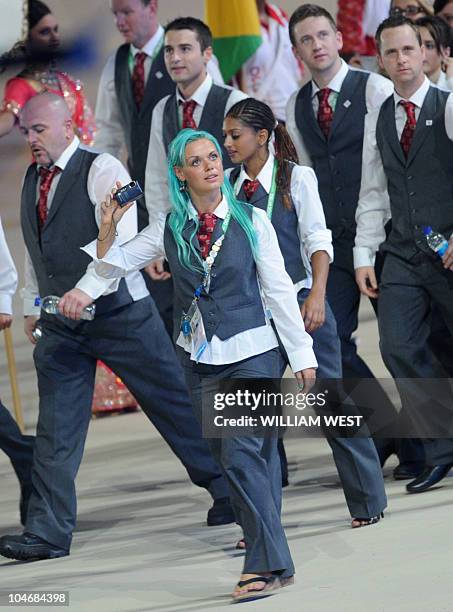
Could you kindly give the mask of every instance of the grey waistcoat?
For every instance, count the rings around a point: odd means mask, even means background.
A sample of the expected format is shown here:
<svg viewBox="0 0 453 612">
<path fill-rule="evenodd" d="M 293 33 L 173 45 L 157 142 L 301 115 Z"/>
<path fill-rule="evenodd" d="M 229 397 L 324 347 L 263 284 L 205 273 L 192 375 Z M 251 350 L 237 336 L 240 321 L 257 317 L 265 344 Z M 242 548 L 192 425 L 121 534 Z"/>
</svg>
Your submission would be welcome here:
<svg viewBox="0 0 453 612">
<path fill-rule="evenodd" d="M 87 194 L 87 181 L 89 170 L 97 154 L 79 148 L 70 159 L 60 178 L 45 225 L 39 235 L 36 203 L 38 174 L 36 164 L 29 167 L 25 177 L 21 199 L 21 223 L 26 247 L 30 256 L 37 278 L 40 297 L 55 295 L 60 296 L 72 289 L 85 273 L 91 258 L 79 248 L 97 238 L 98 228 L 95 218 L 95 209 Z M 117 292 L 96 300 L 96 316 L 133 302 L 123 278 Z M 79 323 L 64 318 L 64 323 L 72 328 Z"/>
<path fill-rule="evenodd" d="M 120 112 L 120 118 L 125 138 L 128 154 L 128 166 L 132 178 L 138 180 L 143 188 L 145 187 L 145 173 L 153 109 L 160 99 L 173 92 L 175 86 L 166 69 L 164 59 L 163 48 L 157 55 L 151 67 L 145 87 L 145 96 L 139 112 L 137 108 L 133 97 L 131 75 L 129 67 L 129 44 L 124 44 L 118 48 L 115 60 L 115 86 Z M 139 231 L 148 225 L 148 214 L 144 199 L 137 201 L 138 211 L 138 227 Z"/>
<path fill-rule="evenodd" d="M 258 286 L 256 267 L 249 242 L 243 230 L 235 220 L 231 219 L 225 239 L 214 265 L 209 294 L 203 291 L 199 300 L 199 306 L 202 316 L 208 341 L 211 341 L 214 334 L 223 341 L 241 332 L 265 325 L 265 316 Z M 201 272 L 193 272 L 184 267 L 179 261 L 176 244 L 167 219 L 164 236 L 165 250 L 174 283 L 175 307 L 175 315 L 178 319 L 175 328 L 175 337 L 179 335 L 179 319 L 183 311 L 187 311 L 193 299 L 196 288 L 200 285 L 202 278 Z M 195 227 L 194 221 L 189 221 L 181 234 L 188 242 Z M 218 219 L 214 230 L 211 245 L 222 233 L 222 220 Z M 191 242 L 199 252 L 198 239 L 195 235 Z M 251 218 L 252 208 L 247 206 L 247 212 Z"/>
<path fill-rule="evenodd" d="M 210 90 L 202 112 L 198 128 L 211 134 L 216 138 L 221 146 L 223 155 L 223 165 L 225 169 L 233 166 L 231 161 L 223 145 L 223 131 L 222 131 L 226 105 L 231 94 L 231 89 L 213 84 Z M 173 92 L 166 101 L 163 117 L 163 140 L 166 152 L 168 153 L 168 147 L 180 130 L 176 93 Z"/>
<path fill-rule="evenodd" d="M 381 248 L 407 260 L 411 258 L 421 250 L 435 259 L 438 259 L 428 246 L 422 229 L 426 224 L 432 226 L 434 230 L 443 233 L 448 239 L 453 231 L 453 142 L 449 139 L 445 129 L 445 107 L 449 93 L 430 86 L 419 116 L 407 161 L 402 150 L 396 130 L 394 98 L 390 97 L 382 105 L 377 122 L 376 135 L 377 142 L 388 183 L 392 220 L 392 229 L 388 238 Z"/>
<path fill-rule="evenodd" d="M 298 233 L 298 217 L 293 205 L 290 211 L 284 205 L 281 197 L 277 189 L 271 221 L 276 231 L 278 241 L 284 260 L 286 270 L 294 284 L 298 283 L 306 278 L 306 271 L 301 256 L 300 241 Z M 266 211 L 268 202 L 268 194 L 260 184 L 259 187 L 252 197 L 249 203 L 254 206 Z M 230 183 L 234 185 L 240 173 L 240 168 L 235 168 L 230 175 Z M 239 200 L 246 201 L 246 197 L 242 185 L 237 197 Z M 294 167 L 291 163 L 291 174 Z"/>
<path fill-rule="evenodd" d="M 330 133 L 327 140 L 320 128 L 312 107 L 312 83 L 308 83 L 301 89 L 297 97 L 295 108 L 295 120 L 311 159 L 318 181 L 319 191 L 325 213 L 327 227 L 332 230 L 333 240 L 341 238 L 353 243 L 355 235 L 355 214 L 360 190 L 364 121 L 367 111 L 365 94 L 369 73 L 349 70 L 338 97 Z"/>
</svg>

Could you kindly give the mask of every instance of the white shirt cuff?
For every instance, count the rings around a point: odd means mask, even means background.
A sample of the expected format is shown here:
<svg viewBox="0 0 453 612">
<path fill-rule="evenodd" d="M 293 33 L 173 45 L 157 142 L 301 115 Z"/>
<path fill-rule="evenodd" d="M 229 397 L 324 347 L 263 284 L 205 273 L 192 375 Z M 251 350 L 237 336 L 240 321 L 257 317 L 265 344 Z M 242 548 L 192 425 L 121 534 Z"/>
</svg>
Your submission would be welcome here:
<svg viewBox="0 0 453 612">
<path fill-rule="evenodd" d="M 0 292 L 0 314 L 5 314 L 12 315 L 12 298 L 10 294 L 1 294 Z"/>
<path fill-rule="evenodd" d="M 103 278 L 116 279 L 126 275 L 126 270 L 118 264 L 117 257 L 118 259 L 118 252 L 121 253 L 121 251 L 117 244 L 116 245 L 116 238 L 115 241 L 106 254 L 102 259 L 98 258 L 97 253 L 97 240 L 95 240 L 80 249 L 87 253 L 93 260 L 95 269 L 97 274 Z"/>
<path fill-rule="evenodd" d="M 288 353 L 288 359 L 292 370 L 295 372 L 310 368 L 317 368 L 318 364 L 315 355 L 313 351 L 310 347 L 306 346 L 302 351 L 300 350 Z"/>
<path fill-rule="evenodd" d="M 360 267 L 373 267 L 375 259 L 375 253 L 370 249 L 366 247 L 354 247 L 353 251 L 354 259 L 354 268 L 356 269 Z"/>
</svg>

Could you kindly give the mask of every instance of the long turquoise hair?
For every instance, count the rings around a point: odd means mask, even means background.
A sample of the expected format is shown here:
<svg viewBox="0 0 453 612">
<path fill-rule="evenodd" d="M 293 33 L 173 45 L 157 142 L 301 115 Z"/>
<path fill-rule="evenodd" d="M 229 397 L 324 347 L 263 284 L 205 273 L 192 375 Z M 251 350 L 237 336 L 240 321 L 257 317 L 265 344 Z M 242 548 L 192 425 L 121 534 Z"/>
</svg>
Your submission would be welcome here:
<svg viewBox="0 0 453 612">
<path fill-rule="evenodd" d="M 185 166 L 185 152 L 188 144 L 199 139 L 206 139 L 214 144 L 218 153 L 222 157 L 221 148 L 216 138 L 207 132 L 190 129 L 182 129 L 170 144 L 168 156 L 168 177 L 169 193 L 172 209 L 169 219 L 169 225 L 176 243 L 180 262 L 187 268 L 193 271 L 203 270 L 203 262 L 197 250 L 193 247 L 192 240 L 198 230 L 199 224 L 198 217 L 194 218 L 195 226 L 188 243 L 182 236 L 182 232 L 189 218 L 189 207 L 190 197 L 187 190 L 181 190 L 181 181 L 177 178 L 174 168 Z M 223 195 L 227 200 L 231 216 L 243 229 L 250 243 L 253 255 L 257 253 L 257 237 L 251 219 L 246 210 L 251 205 L 237 201 L 229 180 L 224 180 L 221 189 Z M 191 261 L 191 253 L 201 266 L 194 266 Z"/>
</svg>

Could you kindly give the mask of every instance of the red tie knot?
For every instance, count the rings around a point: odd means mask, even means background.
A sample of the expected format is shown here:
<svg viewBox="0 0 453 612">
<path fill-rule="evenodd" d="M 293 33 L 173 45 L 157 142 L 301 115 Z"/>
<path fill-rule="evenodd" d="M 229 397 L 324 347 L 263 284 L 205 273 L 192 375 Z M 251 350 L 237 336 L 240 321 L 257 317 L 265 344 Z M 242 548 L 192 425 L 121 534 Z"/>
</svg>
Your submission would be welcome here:
<svg viewBox="0 0 453 612">
<path fill-rule="evenodd" d="M 319 100 L 320 104 L 323 105 L 327 104 L 328 102 L 329 97 L 332 91 L 330 88 L 321 88 L 317 93 Z"/>
<path fill-rule="evenodd" d="M 416 106 L 413 102 L 402 100 L 401 100 L 399 105 L 403 106 L 407 116 L 407 118 L 411 125 L 415 125 L 416 121 L 416 117 L 415 112 Z"/>
<path fill-rule="evenodd" d="M 39 169 L 39 175 L 41 180 L 41 184 L 46 183 L 50 184 L 57 173 L 58 174 L 61 170 L 59 167 L 55 166 L 51 167 L 51 168 L 43 166 L 42 165 Z"/>
<path fill-rule="evenodd" d="M 256 178 L 255 180 L 245 179 L 243 183 L 243 188 L 247 201 L 251 201 L 250 200 L 253 196 L 259 187 L 260 183 Z"/>
<path fill-rule="evenodd" d="M 138 52 L 135 56 L 135 65 L 139 67 L 143 67 L 147 56 L 147 54 L 143 52 Z"/>
</svg>

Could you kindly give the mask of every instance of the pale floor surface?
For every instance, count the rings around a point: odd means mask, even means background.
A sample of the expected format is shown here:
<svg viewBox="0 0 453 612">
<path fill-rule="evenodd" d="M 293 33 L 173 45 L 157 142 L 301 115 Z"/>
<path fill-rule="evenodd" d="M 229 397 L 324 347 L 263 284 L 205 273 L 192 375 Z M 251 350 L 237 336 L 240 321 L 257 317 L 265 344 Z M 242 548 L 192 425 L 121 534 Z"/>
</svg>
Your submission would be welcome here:
<svg viewBox="0 0 453 612">
<path fill-rule="evenodd" d="M 161 612 L 218 611 L 229 606 L 229 594 L 241 568 L 241 554 L 232 547 L 241 534 L 237 526 L 210 528 L 204 526 L 209 497 L 189 483 L 182 468 L 141 413 L 93 421 L 85 455 L 78 479 L 79 521 L 70 557 L 24 565 L 4 559 L 0 560 L 0 590 L 67 590 L 70 594 L 70 609 L 76 611 L 157 611 Z M 451 512 L 453 504 L 453 478 L 446 479 L 444 487 L 422 495 L 410 496 L 405 494 L 403 486 L 387 478 L 389 507 L 384 520 L 376 526 L 354 530 L 349 529 L 349 517 L 328 448 L 324 440 L 290 440 L 288 445 L 292 484 L 285 490 L 283 518 L 297 570 L 297 583 L 272 598 L 248 604 L 250 610 L 325 612 L 332 610 L 340 612 L 448 612 L 451 608 Z M 18 532 L 17 511 L 18 493 L 15 478 L 4 455 L 0 459 L 0 475 L 3 494 L 0 499 L 0 534 Z"/>
</svg>

